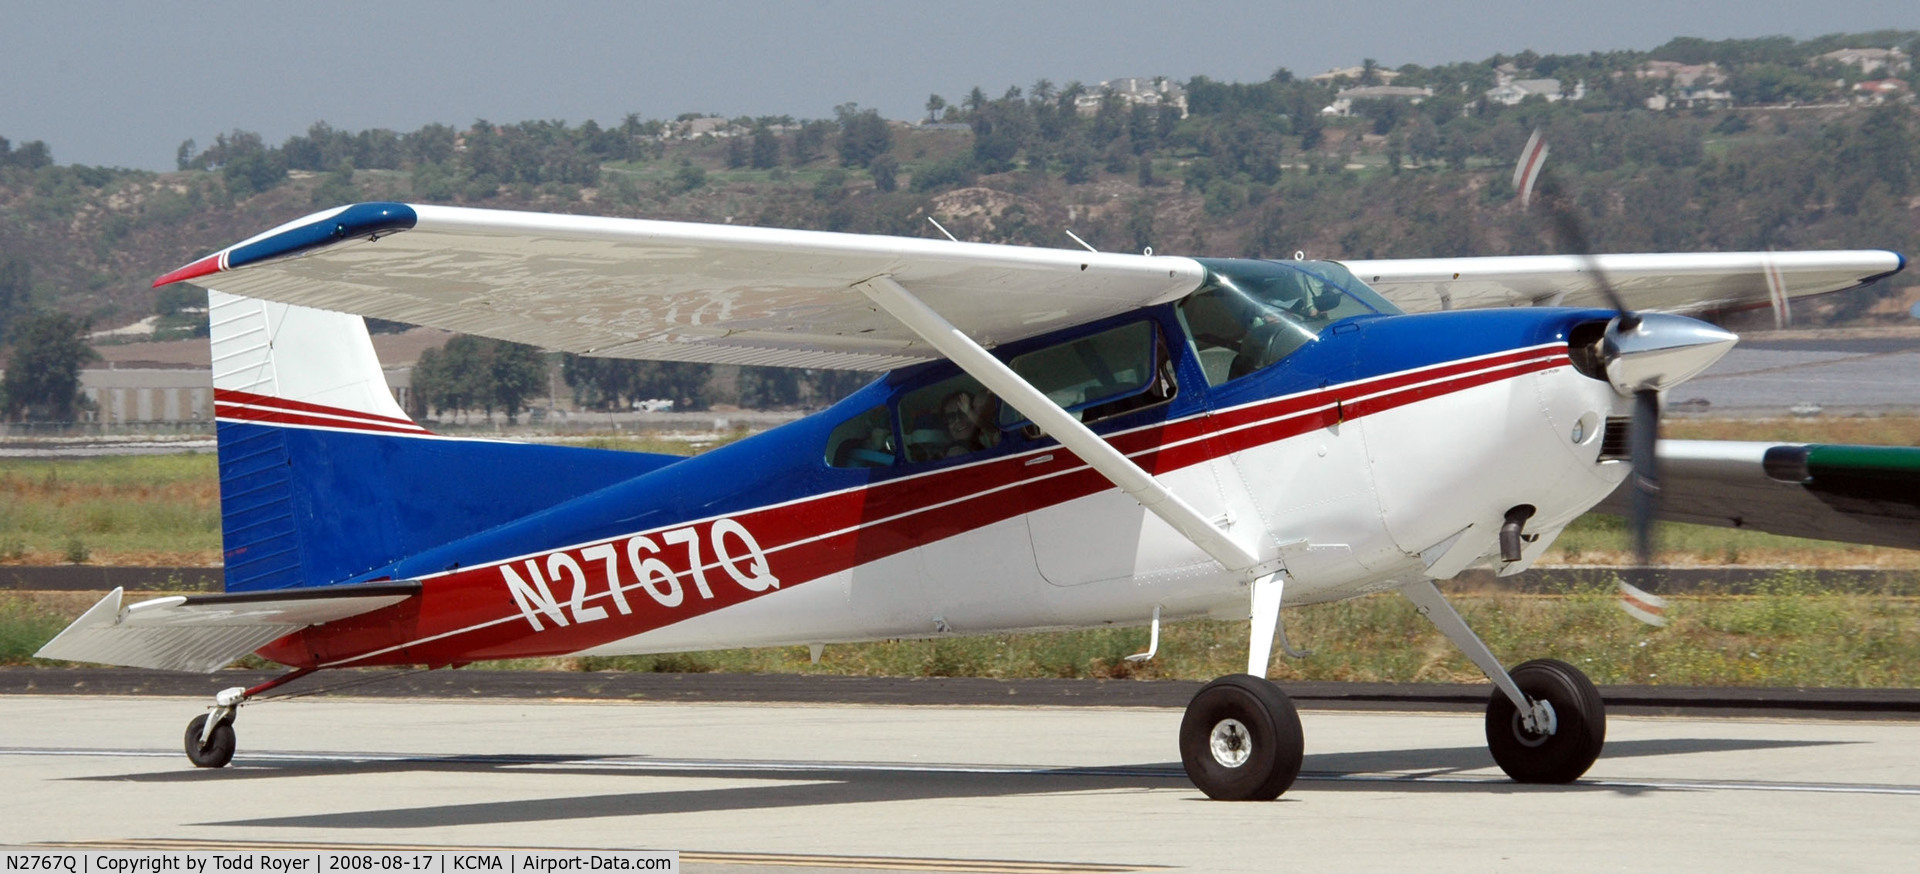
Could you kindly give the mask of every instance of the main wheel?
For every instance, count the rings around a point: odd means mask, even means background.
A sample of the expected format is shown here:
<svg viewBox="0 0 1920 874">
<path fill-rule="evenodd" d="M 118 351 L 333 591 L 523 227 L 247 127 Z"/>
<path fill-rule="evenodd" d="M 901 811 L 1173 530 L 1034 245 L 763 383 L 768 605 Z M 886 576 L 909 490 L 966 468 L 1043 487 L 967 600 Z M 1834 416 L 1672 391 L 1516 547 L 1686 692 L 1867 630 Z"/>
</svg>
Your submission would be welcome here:
<svg viewBox="0 0 1920 874">
<path fill-rule="evenodd" d="M 1181 727 L 1179 743 L 1183 765 L 1192 782 L 1209 797 L 1219 800 L 1272 800 L 1287 790 L 1299 774 L 1303 757 L 1303 736 L 1298 714 L 1289 697 L 1271 682 L 1245 673 L 1219 678 L 1202 689 L 1188 705 Z"/>
<path fill-rule="evenodd" d="M 1489 749 L 1498 766 L 1514 780 L 1523 783 L 1569 783 L 1582 776 L 1599 756 L 1605 741 L 1605 710 L 1597 689 L 1579 669 L 1558 660 L 1542 659 L 1527 662 L 1511 670 L 1512 679 L 1531 700 L 1545 700 L 1554 710 L 1556 725 L 1552 734 L 1536 734 L 1525 729 L 1519 712 L 1507 696 L 1496 690 L 1487 710 L 1486 729 Z"/>
<path fill-rule="evenodd" d="M 196 767 L 219 768 L 226 766 L 231 761 L 236 749 L 236 736 L 230 721 L 223 721 L 216 725 L 203 747 L 201 740 L 205 723 L 209 717 L 203 714 L 189 722 L 184 738 L 185 753 Z"/>
</svg>

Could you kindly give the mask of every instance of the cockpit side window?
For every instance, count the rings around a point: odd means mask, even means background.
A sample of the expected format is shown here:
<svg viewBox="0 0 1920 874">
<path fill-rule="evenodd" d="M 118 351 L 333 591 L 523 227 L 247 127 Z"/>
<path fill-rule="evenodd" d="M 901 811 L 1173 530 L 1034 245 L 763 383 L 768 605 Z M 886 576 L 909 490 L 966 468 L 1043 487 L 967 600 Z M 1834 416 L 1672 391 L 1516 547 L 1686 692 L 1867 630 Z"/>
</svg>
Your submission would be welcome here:
<svg viewBox="0 0 1920 874">
<path fill-rule="evenodd" d="M 1010 368 L 1061 407 L 1088 424 L 1170 401 L 1178 392 L 1175 364 L 1157 322 L 1140 320 L 1015 356 L 1009 362 Z M 999 446 L 1006 433 L 1032 427 L 1021 413 L 1007 405 L 970 375 L 958 374 L 928 385 L 906 391 L 899 398 L 895 409 L 905 461 L 916 463 L 963 457 Z M 1037 428 L 1027 436 L 1038 437 Z"/>
<path fill-rule="evenodd" d="M 1089 424 L 1107 418 L 1171 400 L 1177 392 L 1174 366 L 1155 322 L 1140 320 L 1012 358 L 1009 366 L 1056 403 Z M 1007 407 L 1000 414 L 1000 427 L 1013 428 L 1025 423 L 1020 413 Z"/>
<path fill-rule="evenodd" d="M 831 432 L 826 443 L 826 461 L 831 466 L 841 468 L 867 468 L 888 467 L 896 462 L 893 433 L 885 406 L 876 406 L 842 423 Z"/>
</svg>

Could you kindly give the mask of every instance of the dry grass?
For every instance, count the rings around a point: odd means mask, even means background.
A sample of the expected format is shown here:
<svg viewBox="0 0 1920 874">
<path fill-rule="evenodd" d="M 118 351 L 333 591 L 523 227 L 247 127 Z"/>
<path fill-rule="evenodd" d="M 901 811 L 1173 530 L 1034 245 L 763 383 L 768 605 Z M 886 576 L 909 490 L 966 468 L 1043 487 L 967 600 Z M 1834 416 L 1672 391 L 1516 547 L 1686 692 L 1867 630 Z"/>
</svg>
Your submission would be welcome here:
<svg viewBox="0 0 1920 874">
<path fill-rule="evenodd" d="M 78 562 L 136 566 L 206 566 L 220 563 L 220 529 L 217 463 L 211 454 L 183 454 L 42 460 L 0 459 L 0 563 L 46 565 Z"/>
<path fill-rule="evenodd" d="M 1671 626 L 1656 630 L 1626 618 L 1605 586 L 1558 595 L 1525 595 L 1497 590 L 1449 596 L 1460 612 L 1496 653 L 1511 663 L 1549 656 L 1576 664 L 1599 683 L 1732 686 L 1920 687 L 1920 598 L 1823 589 L 1806 576 L 1788 571 L 1774 575 L 1752 596 L 1678 596 L 1669 612 Z M 630 657 L 579 657 L 478 663 L 488 669 L 765 673 L 871 676 L 1094 677 L 1204 680 L 1245 669 L 1246 622 L 1189 621 L 1163 627 L 1160 655 L 1146 665 L 1127 662 L 1124 656 L 1145 649 L 1146 628 L 1124 628 L 830 646 L 816 666 L 803 646 Z M 1382 595 L 1290 610 L 1284 616 L 1293 643 L 1316 651 L 1307 660 L 1276 658 L 1271 676 L 1283 680 L 1386 682 L 1478 682 L 1482 675 L 1402 597 Z M 0 593 L 0 664 L 41 664 L 29 656 L 97 598 L 98 593 Z"/>
<path fill-rule="evenodd" d="M 1579 666 L 1600 684 L 1880 687 L 1920 687 L 1920 599 L 1818 590 L 1790 572 L 1775 577 L 1758 595 L 1677 597 L 1666 629 L 1651 629 L 1623 615 L 1609 589 L 1561 595 L 1483 594 L 1451 596 L 1454 604 L 1494 651 L 1511 664 L 1535 657 L 1555 657 Z M 816 666 L 802 647 L 632 657 L 549 659 L 486 663 L 480 667 L 549 670 L 766 673 L 879 676 L 1092 677 L 1203 680 L 1244 670 L 1247 642 L 1246 622 L 1190 621 L 1164 626 L 1159 656 L 1144 665 L 1127 662 L 1124 656 L 1145 649 L 1147 629 L 1129 628 L 829 646 Z M 1316 651 L 1307 659 L 1276 658 L 1270 675 L 1282 681 L 1479 682 L 1484 676 L 1401 597 L 1384 595 L 1290 610 L 1284 616 L 1293 643 Z"/>
<path fill-rule="evenodd" d="M 1865 416 L 1739 419 L 1668 416 L 1663 421 L 1663 437 L 1678 439 L 1714 440 L 1738 440 L 1914 446 L 1920 446 L 1920 416 Z"/>
<path fill-rule="evenodd" d="M 125 566 L 212 566 L 220 564 L 217 469 L 213 455 L 189 455 L 41 460 L 0 460 L 0 564 L 62 564 L 83 553 L 86 563 Z M 1672 523 L 1661 527 L 1662 562 L 1685 566 L 1840 567 L 1920 569 L 1920 552 L 1835 543 Z M 1675 416 L 1666 420 L 1665 436 L 1680 439 L 1763 440 L 1920 446 L 1920 416 L 1828 417 L 1768 419 L 1695 419 Z M 1626 564 L 1632 561 L 1627 535 L 1619 520 L 1591 515 L 1569 527 L 1542 564 Z M 553 442 L 597 448 L 688 455 L 742 438 L 746 431 L 697 435 L 558 435 Z"/>
<path fill-rule="evenodd" d="M 1751 566 L 1762 567 L 1920 569 L 1920 552 L 1807 539 L 1697 525 L 1666 523 L 1657 528 L 1659 557 L 1662 564 L 1691 567 Z M 1673 416 L 1663 420 L 1663 437 L 1674 439 L 1733 440 L 1920 446 L 1920 416 L 1877 416 L 1749 419 L 1698 419 Z M 1631 540 L 1623 519 L 1591 514 L 1570 525 L 1540 562 L 1545 565 L 1626 565 L 1634 562 Z"/>
</svg>

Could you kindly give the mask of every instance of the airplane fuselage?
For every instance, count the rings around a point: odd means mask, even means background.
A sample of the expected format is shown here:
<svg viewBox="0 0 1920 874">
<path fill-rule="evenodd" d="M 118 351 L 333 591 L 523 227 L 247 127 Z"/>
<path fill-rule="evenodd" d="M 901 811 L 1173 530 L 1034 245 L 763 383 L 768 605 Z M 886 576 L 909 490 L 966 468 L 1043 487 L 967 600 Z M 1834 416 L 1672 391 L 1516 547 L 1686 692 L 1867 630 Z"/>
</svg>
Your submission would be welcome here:
<svg viewBox="0 0 1920 874">
<path fill-rule="evenodd" d="M 993 444 L 952 457 L 914 452 L 924 434 L 902 408 L 957 377 L 952 364 L 936 363 L 894 372 L 821 413 L 713 451 L 618 480 L 539 512 L 353 578 L 421 580 L 421 598 L 303 631 L 271 644 L 262 654 L 293 666 L 434 665 L 570 653 L 629 654 L 1144 623 L 1152 616 L 1246 618 L 1249 578 L 1233 574 L 1037 429 L 1010 424 Z M 1603 433 L 1623 402 L 1607 383 L 1577 371 L 1568 358 L 1572 328 L 1612 315 L 1592 310 L 1527 309 L 1348 317 L 1276 363 L 1227 378 L 1219 361 L 1207 361 L 1176 304 L 1167 304 L 995 350 L 1008 360 L 1132 326 L 1157 338 L 1167 378 L 1134 409 L 1110 410 L 1092 428 L 1271 566 L 1288 570 L 1287 605 L 1340 599 L 1451 573 L 1490 556 L 1508 571 L 1531 564 L 1561 529 L 1617 486 L 1625 465 L 1600 461 Z M 1501 564 L 1496 534 L 1507 511 L 1520 504 L 1533 507 L 1523 560 Z M 870 421 L 892 454 L 883 461 L 849 461 L 841 438 Z"/>
</svg>

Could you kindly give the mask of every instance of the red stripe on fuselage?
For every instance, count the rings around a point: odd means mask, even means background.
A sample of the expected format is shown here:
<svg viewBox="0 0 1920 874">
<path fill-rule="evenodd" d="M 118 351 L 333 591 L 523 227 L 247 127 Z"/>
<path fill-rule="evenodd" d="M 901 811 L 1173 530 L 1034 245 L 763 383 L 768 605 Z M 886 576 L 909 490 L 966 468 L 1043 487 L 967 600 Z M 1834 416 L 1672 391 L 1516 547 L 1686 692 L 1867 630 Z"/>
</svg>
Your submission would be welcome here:
<svg viewBox="0 0 1920 874">
<path fill-rule="evenodd" d="M 622 613 L 609 591 L 604 559 L 582 555 L 602 545 L 591 543 L 428 577 L 421 596 L 390 608 L 295 633 L 261 650 L 264 656 L 293 665 L 456 664 L 479 659 L 565 654 L 643 633 L 766 594 L 743 585 L 718 562 L 712 543 L 716 518 L 640 533 L 658 549 L 639 557 L 661 559 L 678 580 L 680 602 L 671 608 L 649 594 L 628 554 L 632 536 L 603 542 L 614 546 L 614 568 L 630 612 Z M 1063 447 L 1052 447 L 736 513 L 723 518 L 744 527 L 762 548 L 767 567 L 785 589 L 993 523 L 1113 488 L 1108 481 Z M 1567 364 L 1566 346 L 1549 346 L 1461 361 L 1246 405 L 1111 435 L 1109 441 L 1151 473 L 1163 473 L 1385 410 Z M 527 617 L 508 589 L 502 565 L 530 583 L 536 571 L 547 583 L 560 617 L 536 609 Z M 691 530 L 699 539 L 699 552 L 711 597 L 703 597 L 692 578 L 688 543 L 668 545 L 666 534 Z M 581 611 L 574 611 L 575 566 L 580 569 Z M 742 564 L 738 540 L 731 545 L 736 573 Z M 581 622 L 599 609 L 607 616 Z"/>
</svg>

